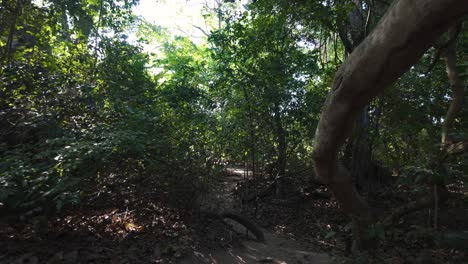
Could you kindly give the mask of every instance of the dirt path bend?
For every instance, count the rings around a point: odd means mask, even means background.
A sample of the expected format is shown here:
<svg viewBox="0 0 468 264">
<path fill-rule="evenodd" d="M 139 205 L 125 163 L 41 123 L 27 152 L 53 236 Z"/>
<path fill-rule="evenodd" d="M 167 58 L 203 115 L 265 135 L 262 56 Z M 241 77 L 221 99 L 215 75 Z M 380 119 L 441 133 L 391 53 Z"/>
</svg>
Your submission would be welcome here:
<svg viewBox="0 0 468 264">
<path fill-rule="evenodd" d="M 231 248 L 219 248 L 214 250 L 202 252 L 195 252 L 190 256 L 182 260 L 180 264 L 196 264 L 200 263 L 227 264 L 273 263 L 274 264 L 317 264 L 332 263 L 332 258 L 326 254 L 315 252 L 308 248 L 307 244 L 301 243 L 289 237 L 287 237 L 262 229 L 265 237 L 265 243 L 258 242 L 251 240 L 243 240 L 235 246 Z M 230 168 L 227 175 L 221 183 L 217 197 L 222 199 L 222 202 L 226 208 L 232 207 L 233 199 L 231 194 L 233 189 L 239 181 L 243 180 L 245 175 L 241 169 Z"/>
</svg>

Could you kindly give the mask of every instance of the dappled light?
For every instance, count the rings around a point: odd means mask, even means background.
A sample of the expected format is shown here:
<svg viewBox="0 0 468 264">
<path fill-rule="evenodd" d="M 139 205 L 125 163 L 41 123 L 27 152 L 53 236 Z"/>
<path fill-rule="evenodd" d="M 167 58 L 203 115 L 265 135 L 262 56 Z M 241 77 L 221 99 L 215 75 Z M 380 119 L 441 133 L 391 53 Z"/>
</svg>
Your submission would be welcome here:
<svg viewBox="0 0 468 264">
<path fill-rule="evenodd" d="M 398 0 L 388 1 L 354 0 L 326 1 L 276 0 L 2 0 L 0 6 L 0 263 L 25 264 L 61 263 L 106 264 L 152 263 L 171 264 L 244 264 L 267 263 L 281 264 L 364 263 L 468 263 L 468 108 L 464 106 L 468 76 L 468 0 Z"/>
</svg>

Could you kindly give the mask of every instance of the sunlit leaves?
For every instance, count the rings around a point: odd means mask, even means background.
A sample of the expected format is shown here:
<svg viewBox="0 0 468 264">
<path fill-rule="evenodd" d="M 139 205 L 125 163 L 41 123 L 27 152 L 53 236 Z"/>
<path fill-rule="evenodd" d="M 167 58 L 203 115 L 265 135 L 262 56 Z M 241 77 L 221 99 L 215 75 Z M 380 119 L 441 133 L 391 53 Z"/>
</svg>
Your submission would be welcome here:
<svg viewBox="0 0 468 264">
<path fill-rule="evenodd" d="M 236 130 L 228 132 L 233 136 L 234 153 L 252 153 L 252 141 L 256 141 L 259 148 L 266 151 L 260 155 L 270 156 L 274 155 L 277 137 L 276 133 L 278 122 L 275 117 L 280 116 L 283 121 L 287 125 L 288 141 L 296 141 L 295 137 L 303 132 L 295 133 L 304 128 L 304 122 L 307 118 L 305 111 L 305 96 L 312 77 L 317 69 L 313 53 L 309 50 L 302 48 L 299 44 L 301 37 L 290 22 L 288 16 L 280 12 L 271 13 L 252 9 L 247 12 L 236 14 L 227 19 L 224 28 L 213 33 L 210 38 L 213 48 L 213 56 L 215 67 L 213 94 L 221 100 L 220 104 L 223 118 L 226 123 L 226 128 Z M 252 133 L 261 135 L 262 140 L 252 138 Z M 238 145 L 239 140 L 244 143 Z M 238 124 L 233 126 L 228 124 Z"/>
<path fill-rule="evenodd" d="M 145 69 L 147 59 L 138 48 L 126 44 L 120 34 L 131 21 L 131 8 L 137 1 L 120 1 L 91 0 L 85 1 L 37 1 L 30 3 L 26 1 L 4 1 L 5 6 L 12 4 L 8 12 L 1 12 L 1 18 L 2 62 L 0 66 L 1 96 L 0 101 L 1 127 L 0 131 L 1 185 L 2 201 L 8 207 L 23 210 L 53 202 L 59 210 L 64 204 L 77 201 L 84 188 L 82 183 L 93 178 L 108 164 L 116 162 L 113 158 L 127 155 L 142 159 L 147 155 L 144 151 L 149 142 L 157 144 L 145 131 L 158 132 L 157 124 L 152 125 L 151 121 L 157 120 L 159 110 L 146 103 L 155 95 L 150 92 L 154 87 Z M 101 102 L 113 104 L 107 109 L 99 108 Z M 104 32 L 114 37 L 99 36 Z M 15 6 L 20 2 L 25 2 L 20 6 Z"/>
</svg>

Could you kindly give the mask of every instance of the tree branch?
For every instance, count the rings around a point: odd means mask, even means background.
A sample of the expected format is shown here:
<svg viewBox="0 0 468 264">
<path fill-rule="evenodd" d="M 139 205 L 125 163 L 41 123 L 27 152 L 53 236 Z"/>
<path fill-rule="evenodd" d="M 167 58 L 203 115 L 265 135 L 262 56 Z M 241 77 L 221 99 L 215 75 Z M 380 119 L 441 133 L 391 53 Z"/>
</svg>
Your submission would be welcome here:
<svg viewBox="0 0 468 264">
<path fill-rule="evenodd" d="M 362 234 L 363 226 L 371 220 L 369 208 L 366 202 L 357 192 L 353 186 L 349 173 L 338 161 L 338 153 L 345 141 L 349 136 L 358 113 L 375 97 L 416 63 L 427 50 L 453 23 L 468 12 L 468 0 L 396 0 L 386 12 L 373 31 L 350 55 L 337 72 L 333 85 L 325 103 L 316 132 L 314 151 L 313 157 L 315 162 L 316 173 L 330 189 L 341 204 L 345 212 L 350 214 L 356 221 L 357 241 Z"/>
</svg>

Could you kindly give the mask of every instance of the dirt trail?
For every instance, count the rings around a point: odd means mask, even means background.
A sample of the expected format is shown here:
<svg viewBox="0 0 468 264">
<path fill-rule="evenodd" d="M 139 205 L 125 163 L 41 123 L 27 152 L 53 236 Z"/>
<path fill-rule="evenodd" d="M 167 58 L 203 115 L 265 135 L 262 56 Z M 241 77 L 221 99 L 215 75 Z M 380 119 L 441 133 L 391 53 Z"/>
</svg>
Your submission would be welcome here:
<svg viewBox="0 0 468 264">
<path fill-rule="evenodd" d="M 190 256 L 182 260 L 181 264 L 211 263 L 222 264 L 258 263 L 305 264 L 313 264 L 332 263 L 332 258 L 326 254 L 313 252 L 308 248 L 307 244 L 301 243 L 291 238 L 276 234 L 262 228 L 265 238 L 265 244 L 251 240 L 244 240 L 231 248 L 221 248 L 206 252 L 195 252 Z M 217 197 L 222 199 L 223 207 L 231 209 L 233 205 L 232 191 L 238 182 L 243 180 L 245 175 L 241 169 L 228 169 L 228 174 L 221 183 L 221 187 L 218 191 Z"/>
<path fill-rule="evenodd" d="M 200 253 L 202 252 L 194 252 L 194 254 L 188 258 L 184 259 L 181 263 L 183 264 L 196 263 L 217 263 L 221 264 L 260 263 L 280 263 L 289 264 L 312 263 L 320 264 L 331 263 L 332 258 L 325 254 L 310 251 L 303 245 L 296 241 L 269 232 L 265 232 L 266 244 L 252 241 L 242 241 L 242 245 L 231 249 L 218 249 L 212 252 Z"/>
</svg>

